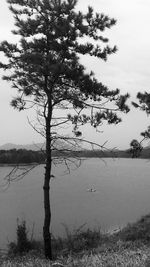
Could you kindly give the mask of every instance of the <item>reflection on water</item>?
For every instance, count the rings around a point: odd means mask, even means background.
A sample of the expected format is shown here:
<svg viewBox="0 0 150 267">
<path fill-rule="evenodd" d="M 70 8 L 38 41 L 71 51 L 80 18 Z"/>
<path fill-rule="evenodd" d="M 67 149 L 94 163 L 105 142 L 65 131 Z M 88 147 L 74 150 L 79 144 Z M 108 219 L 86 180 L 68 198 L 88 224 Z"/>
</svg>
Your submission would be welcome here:
<svg viewBox="0 0 150 267">
<path fill-rule="evenodd" d="M 56 168 L 52 171 L 55 177 L 51 182 L 52 221 L 52 232 L 56 235 L 62 235 L 64 232 L 63 224 L 69 225 L 70 229 L 75 228 L 85 223 L 91 227 L 100 227 L 105 230 L 126 224 L 128 222 L 134 221 L 142 215 L 149 213 L 150 209 L 149 205 L 150 201 L 150 181 L 149 177 L 150 169 L 150 162 L 146 160 L 136 159 L 106 159 L 104 163 L 101 159 L 89 159 L 84 161 L 81 167 L 67 175 L 64 176 L 63 167 Z M 6 192 L 0 192 L 0 246 L 3 246 L 10 241 L 14 240 L 15 236 L 16 222 L 18 218 L 26 220 L 30 230 L 35 223 L 35 238 L 42 238 L 43 210 L 43 193 L 42 189 L 44 170 L 44 166 L 39 166 L 22 180 L 11 185 Z M 0 167 L 0 177 L 1 181 L 9 167 Z"/>
</svg>

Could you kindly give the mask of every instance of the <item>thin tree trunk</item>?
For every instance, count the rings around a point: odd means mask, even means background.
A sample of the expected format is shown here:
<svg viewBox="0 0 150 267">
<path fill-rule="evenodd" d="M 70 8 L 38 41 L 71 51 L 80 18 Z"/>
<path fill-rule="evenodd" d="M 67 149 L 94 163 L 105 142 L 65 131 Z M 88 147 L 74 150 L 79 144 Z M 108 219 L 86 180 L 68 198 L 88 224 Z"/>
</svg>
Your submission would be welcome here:
<svg viewBox="0 0 150 267">
<path fill-rule="evenodd" d="M 46 118 L 46 157 L 45 176 L 43 189 L 44 191 L 44 211 L 45 215 L 44 222 L 43 230 L 44 246 L 45 257 L 51 260 L 52 260 L 52 256 L 51 239 L 50 229 L 51 219 L 51 215 L 50 196 L 50 187 L 51 169 L 52 162 L 51 149 L 51 127 L 50 127 L 52 112 L 50 102 L 48 105 L 48 113 Z"/>
<path fill-rule="evenodd" d="M 49 165 L 50 164 L 46 164 L 46 165 L 45 179 L 43 188 L 44 192 L 44 208 L 45 214 L 43 230 L 44 246 L 45 257 L 51 260 L 52 260 L 52 256 L 51 239 L 50 229 L 51 217 L 50 198 L 50 189 L 49 182 L 50 184 L 49 176 L 50 166 L 46 166 Z"/>
</svg>

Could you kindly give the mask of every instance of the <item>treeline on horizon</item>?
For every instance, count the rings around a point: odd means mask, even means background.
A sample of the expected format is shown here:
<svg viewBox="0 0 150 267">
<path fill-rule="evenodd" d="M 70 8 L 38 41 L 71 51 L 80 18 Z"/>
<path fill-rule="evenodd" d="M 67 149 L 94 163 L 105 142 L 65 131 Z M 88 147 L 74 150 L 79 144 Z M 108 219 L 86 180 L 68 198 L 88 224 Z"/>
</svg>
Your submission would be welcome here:
<svg viewBox="0 0 150 267">
<path fill-rule="evenodd" d="M 0 150 L 0 164 L 28 164 L 35 163 L 44 164 L 46 159 L 44 151 L 38 151 L 23 149 L 12 149 L 8 150 Z M 132 153 L 131 155 L 130 150 L 115 150 L 109 151 L 111 150 L 106 151 L 96 150 L 84 150 L 80 151 L 73 151 L 68 153 L 70 154 L 65 153 L 64 155 L 61 151 L 61 153 L 58 151 L 53 151 L 52 157 L 61 157 L 65 156 L 70 157 L 79 157 L 84 158 L 82 157 L 89 158 L 109 158 L 107 157 L 116 158 L 132 158 Z M 143 149 L 139 157 L 140 158 L 150 158 L 150 148 L 147 148 Z"/>
<path fill-rule="evenodd" d="M 45 161 L 45 157 L 43 152 L 41 151 L 37 151 L 22 149 L 12 149 L 8 150 L 0 150 L 0 164 L 18 164 L 25 163 L 23 164 L 40 163 L 44 163 Z"/>
</svg>

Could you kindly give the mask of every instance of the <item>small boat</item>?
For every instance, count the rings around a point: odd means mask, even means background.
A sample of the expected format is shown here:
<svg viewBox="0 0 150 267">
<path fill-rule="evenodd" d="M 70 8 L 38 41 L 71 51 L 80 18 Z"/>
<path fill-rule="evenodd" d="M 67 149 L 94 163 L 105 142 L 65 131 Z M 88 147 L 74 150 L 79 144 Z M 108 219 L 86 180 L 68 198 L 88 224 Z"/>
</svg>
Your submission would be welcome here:
<svg viewBox="0 0 150 267">
<path fill-rule="evenodd" d="M 86 190 L 89 192 L 96 192 L 96 189 L 94 188 L 90 188 Z"/>
</svg>

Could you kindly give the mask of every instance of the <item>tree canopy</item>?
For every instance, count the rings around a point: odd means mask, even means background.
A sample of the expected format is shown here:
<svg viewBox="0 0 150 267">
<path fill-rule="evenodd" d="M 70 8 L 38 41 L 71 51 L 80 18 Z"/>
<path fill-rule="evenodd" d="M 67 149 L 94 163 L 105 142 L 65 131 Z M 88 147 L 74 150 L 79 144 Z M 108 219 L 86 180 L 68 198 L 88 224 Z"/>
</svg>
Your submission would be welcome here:
<svg viewBox="0 0 150 267">
<path fill-rule="evenodd" d="M 47 111 L 48 99 L 50 100 L 52 109 L 61 108 L 65 109 L 74 108 L 79 108 L 81 111 L 90 107 L 97 109 L 96 113 L 92 112 L 92 116 L 88 116 L 80 112 L 80 116 L 74 116 L 68 115 L 66 119 L 76 126 L 74 130 L 77 130 L 77 124 L 80 123 L 84 124 L 88 122 L 96 128 L 104 119 L 110 123 L 117 123 L 122 120 L 116 115 L 115 110 L 120 109 L 127 112 L 129 108 L 125 105 L 125 101 L 128 96 L 121 96 L 118 89 L 110 90 L 95 78 L 93 73 L 87 74 L 85 68 L 80 62 L 80 55 L 88 55 L 96 57 L 103 60 L 107 60 L 108 55 L 116 52 L 116 46 L 110 48 L 107 44 L 109 40 L 100 34 L 107 28 L 111 28 L 116 22 L 115 20 L 98 13 L 94 14 L 92 7 L 89 7 L 87 13 L 83 14 L 75 10 L 77 0 L 60 1 L 56 0 L 48 1 L 31 1 L 7 0 L 10 5 L 10 9 L 14 15 L 16 28 L 12 33 L 18 35 L 21 40 L 16 44 L 5 41 L 0 44 L 0 51 L 4 52 L 9 62 L 0 65 L 8 73 L 2 78 L 7 81 L 11 81 L 13 87 L 17 89 L 18 95 L 12 100 L 11 104 L 16 108 L 20 110 L 37 105 L 39 110 L 42 104 L 42 113 L 44 108 L 45 116 Z M 112 109 L 103 105 L 105 99 L 110 102 L 114 102 L 116 107 Z M 75 134 L 79 135 L 79 132 L 74 131 Z"/>
</svg>

